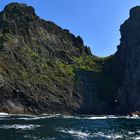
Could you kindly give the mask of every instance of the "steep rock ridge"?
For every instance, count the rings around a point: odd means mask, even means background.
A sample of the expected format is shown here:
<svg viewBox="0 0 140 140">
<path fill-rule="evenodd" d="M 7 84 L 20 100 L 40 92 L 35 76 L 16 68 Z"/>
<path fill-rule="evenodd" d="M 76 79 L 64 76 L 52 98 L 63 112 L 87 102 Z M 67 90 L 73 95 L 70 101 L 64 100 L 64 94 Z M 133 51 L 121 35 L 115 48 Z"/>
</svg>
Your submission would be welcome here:
<svg viewBox="0 0 140 140">
<path fill-rule="evenodd" d="M 77 91 L 78 82 L 75 74 L 78 69 L 92 70 L 96 70 L 100 69 L 100 67 L 94 56 L 92 56 L 90 49 L 84 45 L 83 41 L 80 36 L 76 37 L 67 30 L 59 27 L 52 22 L 41 19 L 36 15 L 33 8 L 25 4 L 11 3 L 5 7 L 4 11 L 0 12 L 0 100 L 0 111 L 15 113 L 75 113 L 79 112 L 83 99 L 82 95 Z"/>
<path fill-rule="evenodd" d="M 29 42 L 29 41 L 43 46 L 47 48 L 47 52 L 42 52 L 49 56 L 59 56 L 59 57 L 67 55 L 76 55 L 87 54 L 91 55 L 90 50 L 86 47 L 84 47 L 83 41 L 80 36 L 76 37 L 72 34 L 70 34 L 68 30 L 63 30 L 59 27 L 53 23 L 48 21 L 48 22 L 41 19 L 36 15 L 34 9 L 31 7 L 24 4 L 12 3 L 5 7 L 4 11 L 0 13 L 0 19 L 1 23 L 0 28 L 4 33 L 9 33 L 14 36 L 18 36 L 23 44 L 23 45 Z M 51 53 L 53 54 L 49 54 L 49 50 Z M 68 50 L 67 51 L 67 52 L 64 51 Z"/>
<path fill-rule="evenodd" d="M 121 30 L 120 28 L 121 34 L 121 42 L 119 46 L 118 45 L 118 50 L 115 56 L 117 60 L 117 64 L 119 69 L 117 70 L 118 72 L 119 80 L 118 95 L 116 112 L 123 114 L 128 114 L 135 111 L 140 111 L 140 6 L 139 6 L 132 8 L 130 11 L 130 16 L 121 26 Z"/>
</svg>

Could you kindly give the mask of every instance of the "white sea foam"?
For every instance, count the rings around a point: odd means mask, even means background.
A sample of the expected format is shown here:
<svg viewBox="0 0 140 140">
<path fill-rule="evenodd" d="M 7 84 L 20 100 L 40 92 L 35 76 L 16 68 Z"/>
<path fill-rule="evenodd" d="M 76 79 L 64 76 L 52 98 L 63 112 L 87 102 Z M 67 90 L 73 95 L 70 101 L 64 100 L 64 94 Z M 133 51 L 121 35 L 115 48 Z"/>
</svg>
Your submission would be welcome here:
<svg viewBox="0 0 140 140">
<path fill-rule="evenodd" d="M 112 135 L 107 135 L 102 132 L 96 132 L 98 133 L 93 133 L 94 138 L 95 137 L 98 137 L 109 138 L 110 140 L 111 136 Z"/>
<path fill-rule="evenodd" d="M 69 116 L 63 115 L 62 117 L 65 119 L 83 119 L 87 120 L 85 119 L 93 120 L 97 120 L 104 119 L 102 120 L 107 119 L 123 119 L 121 118 L 126 119 L 140 119 L 138 118 L 126 116 L 117 116 L 113 115 L 101 116 Z"/>
<path fill-rule="evenodd" d="M 140 130 L 136 131 L 139 133 L 140 133 Z"/>
<path fill-rule="evenodd" d="M 90 116 L 92 117 L 84 116 L 86 117 L 81 116 L 77 116 L 63 115 L 57 115 L 53 114 L 55 115 L 49 115 L 35 116 L 22 116 L 24 117 L 20 116 L 18 116 L 20 117 L 15 119 L 26 120 L 36 120 L 45 119 L 56 118 L 71 119 L 81 119 L 86 120 L 91 119 L 92 120 L 103 119 L 107 119 L 112 117 L 104 116 Z M 116 118 L 118 117 L 113 117 Z"/>
<path fill-rule="evenodd" d="M 92 120 L 105 119 L 114 119 L 125 118 L 129 118 L 126 116 L 116 116 L 112 115 L 104 116 L 77 116 L 63 115 L 59 115 L 59 117 L 61 117 L 65 119 L 83 119 L 88 120 L 86 119 Z"/>
<path fill-rule="evenodd" d="M 87 120 L 87 119 L 91 120 L 104 119 L 114 118 L 118 118 L 119 117 L 111 116 L 84 116 L 86 117 L 80 116 L 63 116 L 64 119 L 82 119 Z"/>
<path fill-rule="evenodd" d="M 111 134 L 113 133 L 109 134 L 106 134 L 102 132 L 99 132 L 91 134 L 94 136 L 92 137 L 100 137 L 110 139 L 116 140 L 117 139 L 122 139 L 123 137 L 123 135 L 119 134 Z"/>
<path fill-rule="evenodd" d="M 62 118 L 67 119 L 82 119 L 82 117 L 74 116 L 63 115 Z"/>
<path fill-rule="evenodd" d="M 92 120 L 103 119 L 140 119 L 140 117 L 136 117 L 124 116 L 118 116 L 112 115 L 109 115 L 105 116 L 93 116 L 87 117 L 83 117 L 83 119 L 92 119 L 90 120 L 94 119 Z"/>
<path fill-rule="evenodd" d="M 40 117 L 24 117 L 18 118 L 16 119 L 23 120 L 37 120 L 49 118 L 45 116 L 43 117 L 44 116 Z"/>
<path fill-rule="evenodd" d="M 94 116 L 92 117 L 88 117 L 84 119 L 88 119 L 95 120 L 98 119 L 108 119 L 108 117 L 106 116 L 100 116 L 98 117 Z"/>
<path fill-rule="evenodd" d="M 76 116 L 60 115 L 61 114 L 51 114 L 53 115 L 49 115 L 35 116 L 25 116 L 17 118 L 17 119 L 24 120 L 37 120 L 44 119 L 57 118 L 70 119 L 84 119 L 84 118 Z"/>
<path fill-rule="evenodd" d="M 132 135 L 136 133 L 134 132 L 129 131 L 128 134 L 128 135 Z"/>
<path fill-rule="evenodd" d="M 38 127 L 40 127 L 40 125 L 31 125 L 33 124 L 27 125 L 15 124 L 13 125 L 2 125 L 1 124 L 0 129 L 16 129 L 29 130 L 34 129 Z"/>
<path fill-rule="evenodd" d="M 0 116 L 6 116 L 10 114 L 6 113 L 0 112 Z"/>
<path fill-rule="evenodd" d="M 44 115 L 42 116 L 32 116 L 28 117 L 30 116 L 26 117 L 27 116 L 23 117 L 21 117 L 17 119 L 24 120 L 35 120 L 46 119 L 60 117 L 57 115 Z"/>
<path fill-rule="evenodd" d="M 125 116 L 123 117 L 124 116 L 119 117 L 115 116 L 95 116 L 87 117 L 89 116 L 84 117 L 78 116 L 73 116 L 59 115 L 60 116 L 56 115 L 51 115 L 43 116 L 45 115 L 41 116 L 25 116 L 17 118 L 17 119 L 24 120 L 28 120 L 26 121 L 30 120 L 34 120 L 47 119 L 56 118 L 71 119 L 86 120 L 98 120 L 113 119 L 118 119 L 122 118 L 127 119 L 137 119 L 139 118 L 135 118 L 133 117 L 129 118 Z"/>
<path fill-rule="evenodd" d="M 90 137 L 90 133 L 83 132 L 79 130 L 79 131 L 71 129 L 69 130 L 60 130 L 60 132 L 69 134 L 75 137 L 82 138 L 83 139 L 89 137 Z"/>
<path fill-rule="evenodd" d="M 140 140 L 140 136 L 139 136 L 134 139 L 136 140 Z"/>
<path fill-rule="evenodd" d="M 93 115 L 89 116 L 76 116 L 68 115 L 52 114 L 44 114 L 37 116 L 38 115 L 23 114 L 14 114 L 2 113 L 1 111 L 0 115 L 0 119 L 3 118 L 1 119 L 8 118 L 13 119 L 28 120 L 26 121 L 30 120 L 34 120 L 45 119 L 56 118 L 71 119 L 80 119 L 89 120 L 87 119 L 92 120 L 97 120 L 112 119 L 123 119 L 121 118 L 126 119 L 140 119 L 140 117 L 136 117 L 132 116 L 134 117 L 126 116 L 117 116 L 113 115 L 99 116 L 91 116 Z M 14 116 L 16 116 L 16 118 L 11 118 Z"/>
<path fill-rule="evenodd" d="M 48 115 L 38 116 L 31 118 L 34 120 L 42 119 L 46 119 L 49 118 L 47 119 L 52 118 L 56 118 L 60 116 L 56 114 L 52 114 L 54 115 Z"/>
<path fill-rule="evenodd" d="M 118 134 L 114 136 L 114 139 L 122 139 L 123 137 L 124 136 Z"/>
<path fill-rule="evenodd" d="M 60 129 L 59 131 L 63 133 L 69 134 L 80 139 L 93 138 L 93 139 L 96 138 L 100 138 L 98 137 L 103 138 L 116 140 L 119 139 L 123 139 L 123 135 L 119 134 L 106 134 L 102 132 L 92 133 L 87 132 L 83 132 L 80 130 L 75 130 L 71 129 L 67 130 Z"/>
</svg>

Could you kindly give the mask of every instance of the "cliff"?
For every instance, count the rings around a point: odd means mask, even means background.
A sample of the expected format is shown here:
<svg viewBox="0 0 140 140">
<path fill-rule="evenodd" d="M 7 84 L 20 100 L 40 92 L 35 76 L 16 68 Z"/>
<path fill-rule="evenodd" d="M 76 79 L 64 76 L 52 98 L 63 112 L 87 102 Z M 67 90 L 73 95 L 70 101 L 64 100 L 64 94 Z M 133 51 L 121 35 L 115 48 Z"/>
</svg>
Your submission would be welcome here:
<svg viewBox="0 0 140 140">
<path fill-rule="evenodd" d="M 95 70 L 101 69 L 95 57 L 91 53 L 90 49 L 84 45 L 83 41 L 80 36 L 76 37 L 67 30 L 59 27 L 52 22 L 41 19 L 36 15 L 33 8 L 24 4 L 12 3 L 7 5 L 4 10 L 0 14 L 0 100 L 0 111 L 15 113 L 68 113 L 79 112 L 80 108 L 83 98 L 77 91 L 78 81 L 76 77 L 76 72 L 80 69 L 91 70 Z M 97 67 L 93 68 L 95 64 Z"/>
<path fill-rule="evenodd" d="M 122 36 L 120 45 L 118 46 L 118 50 L 114 55 L 104 58 L 100 58 L 92 55 L 89 47 L 85 46 L 81 36 L 74 36 L 68 29 L 63 29 L 52 22 L 41 19 L 35 14 L 35 11 L 32 7 L 25 4 L 12 3 L 7 5 L 1 13 L 0 11 L 0 111 L 12 113 L 32 113 L 36 114 L 43 113 L 57 113 L 70 114 L 74 113 L 87 114 L 127 114 L 134 111 L 140 111 L 139 92 L 140 71 L 139 52 L 139 45 L 140 41 L 139 37 L 140 31 L 140 8 L 138 7 L 132 9 L 130 13 L 130 17 L 121 27 L 121 32 Z"/>
<path fill-rule="evenodd" d="M 121 26 L 121 30 L 120 28 L 121 34 L 121 42 L 119 46 L 118 45 L 118 50 L 115 56 L 117 59 L 119 67 L 120 75 L 119 73 L 120 80 L 119 78 L 118 95 L 118 103 L 117 112 L 124 113 L 128 114 L 128 113 L 136 111 L 140 111 L 140 99 L 139 101 L 140 95 L 140 6 L 139 6 L 132 8 L 130 11 L 130 16 Z"/>
</svg>

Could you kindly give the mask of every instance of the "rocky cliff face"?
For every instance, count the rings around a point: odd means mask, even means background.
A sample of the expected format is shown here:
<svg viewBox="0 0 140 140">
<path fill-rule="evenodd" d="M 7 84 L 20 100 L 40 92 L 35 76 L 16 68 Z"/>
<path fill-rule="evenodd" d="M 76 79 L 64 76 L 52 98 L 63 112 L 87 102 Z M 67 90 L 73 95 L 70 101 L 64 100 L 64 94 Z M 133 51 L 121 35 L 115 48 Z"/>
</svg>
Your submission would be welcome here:
<svg viewBox="0 0 140 140">
<path fill-rule="evenodd" d="M 70 113 L 79 112 L 82 101 L 82 97 L 77 90 L 78 82 L 76 78 L 76 71 L 79 69 L 94 69 L 93 66 L 96 65 L 96 61 L 92 62 L 93 57 L 89 48 L 85 46 L 80 36 L 76 37 L 67 30 L 59 27 L 52 22 L 41 19 L 36 15 L 33 8 L 24 4 L 13 3 L 6 6 L 4 10 L 0 14 L 0 111 L 15 113 L 44 113 L 42 112 L 51 113 Z"/>
<path fill-rule="evenodd" d="M 134 111 L 140 111 L 140 66 L 140 7 L 139 6 L 132 8 L 130 11 L 130 15 L 129 19 L 124 22 L 125 23 L 121 25 L 121 30 L 120 28 L 121 34 L 121 42 L 119 46 L 118 47 L 118 51 L 115 55 L 115 56 L 118 60 L 119 69 L 120 73 L 120 80 L 118 90 L 118 106 L 117 111 L 121 113 L 125 113 L 127 114 Z"/>
<path fill-rule="evenodd" d="M 122 36 L 120 45 L 118 47 L 118 51 L 113 55 L 109 57 L 103 58 L 96 57 L 92 55 L 89 47 L 85 46 L 83 41 L 80 36 L 77 37 L 70 33 L 69 30 L 63 29 L 52 22 L 41 19 L 36 15 L 33 8 L 24 4 L 12 3 L 5 7 L 5 8 L 0 14 L 0 111 L 15 113 L 64 113 L 101 114 L 127 114 L 131 112 L 140 110 L 139 94 L 140 72 L 140 63 L 139 59 L 140 43 L 139 35 L 140 33 L 140 8 L 138 7 L 132 9 L 130 13 L 130 17 L 121 27 L 121 32 Z"/>
</svg>

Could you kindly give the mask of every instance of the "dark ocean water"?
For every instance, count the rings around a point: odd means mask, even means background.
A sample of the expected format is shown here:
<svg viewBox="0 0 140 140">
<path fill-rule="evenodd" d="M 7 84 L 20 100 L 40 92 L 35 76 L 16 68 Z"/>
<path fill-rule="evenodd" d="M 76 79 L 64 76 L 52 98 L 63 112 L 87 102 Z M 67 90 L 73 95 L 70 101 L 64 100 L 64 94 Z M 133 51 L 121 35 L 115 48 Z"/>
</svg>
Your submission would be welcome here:
<svg viewBox="0 0 140 140">
<path fill-rule="evenodd" d="M 73 116 L 51 115 L 34 116 L 26 115 L 9 115 L 0 113 L 0 140 L 140 140 L 140 119 L 138 118 L 123 117 L 109 116 Z"/>
</svg>

